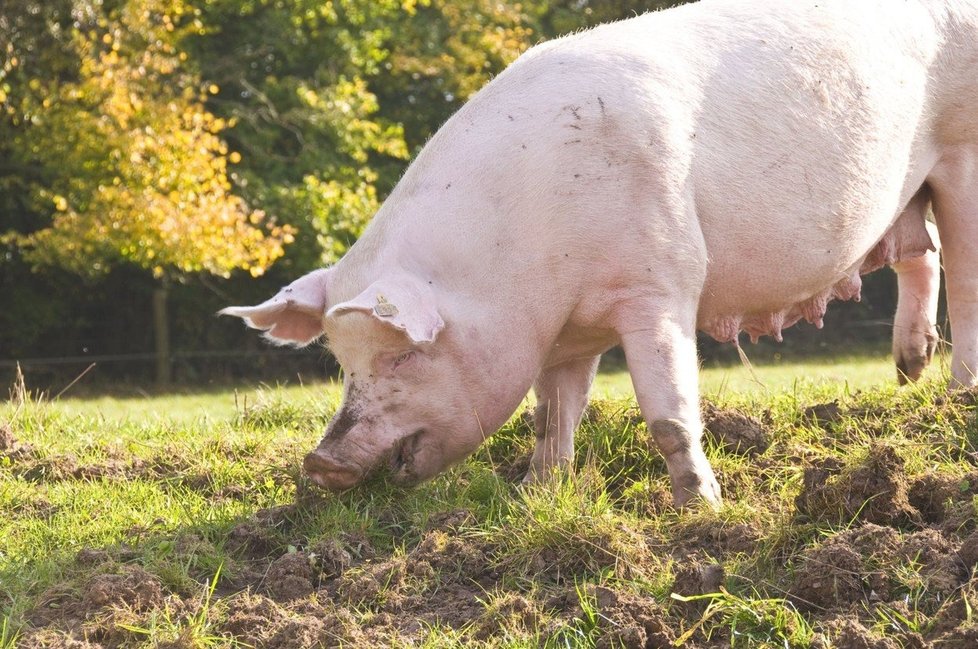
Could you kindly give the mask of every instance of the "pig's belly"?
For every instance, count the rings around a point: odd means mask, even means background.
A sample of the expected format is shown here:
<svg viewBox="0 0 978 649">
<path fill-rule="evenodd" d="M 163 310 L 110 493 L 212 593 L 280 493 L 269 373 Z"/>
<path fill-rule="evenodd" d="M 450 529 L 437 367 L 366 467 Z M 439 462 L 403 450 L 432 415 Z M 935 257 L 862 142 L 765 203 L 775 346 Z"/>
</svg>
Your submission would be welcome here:
<svg viewBox="0 0 978 649">
<path fill-rule="evenodd" d="M 926 229 L 923 210 L 908 209 L 875 239 L 870 225 L 858 232 L 839 234 L 822 230 L 792 239 L 783 233 L 741 235 L 739 245 L 711 250 L 706 281 L 698 309 L 698 328 L 721 342 L 734 342 L 743 330 L 754 341 L 765 334 L 781 341 L 781 331 L 803 319 L 820 328 L 829 302 L 836 300 L 860 299 L 861 275 L 908 258 L 916 257 L 934 248 Z M 868 238 L 873 244 L 859 243 Z"/>
<path fill-rule="evenodd" d="M 551 367 L 572 360 L 584 358 L 591 358 L 601 354 L 620 343 L 620 338 L 614 330 L 608 328 L 588 327 L 580 326 L 569 322 L 563 328 L 544 362 L 544 367 Z"/>
<path fill-rule="evenodd" d="M 782 330 L 804 319 L 820 328 L 829 302 L 834 299 L 859 299 L 861 284 L 857 263 L 854 271 L 839 273 L 834 265 L 797 265 L 792 268 L 756 261 L 739 267 L 718 269 L 716 273 L 709 273 L 700 302 L 698 317 L 698 328 L 720 342 L 734 342 L 743 330 L 755 342 L 761 335 L 770 335 L 780 342 Z"/>
</svg>

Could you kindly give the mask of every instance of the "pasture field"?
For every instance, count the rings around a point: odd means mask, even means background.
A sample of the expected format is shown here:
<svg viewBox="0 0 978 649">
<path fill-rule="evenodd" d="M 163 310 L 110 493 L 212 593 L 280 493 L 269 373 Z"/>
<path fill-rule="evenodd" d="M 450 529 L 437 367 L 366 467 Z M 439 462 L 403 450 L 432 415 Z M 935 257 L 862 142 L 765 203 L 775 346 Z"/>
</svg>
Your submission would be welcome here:
<svg viewBox="0 0 978 649">
<path fill-rule="evenodd" d="M 679 513 L 671 507 L 665 464 L 649 444 L 624 373 L 602 374 L 578 436 L 576 470 L 534 487 L 520 486 L 534 439 L 522 410 L 475 455 L 445 475 L 411 490 L 392 487 L 379 478 L 338 496 L 318 491 L 298 471 L 302 456 L 316 444 L 340 397 L 334 384 L 138 399 L 46 400 L 31 396 L 0 405 L 0 648 L 71 647 L 617 647 L 978 648 L 978 427 L 975 392 L 946 393 L 943 371 L 935 367 L 919 385 L 897 388 L 889 360 L 879 355 L 754 368 L 709 368 L 702 373 L 707 450 L 725 494 L 719 512 L 698 506 Z"/>
</svg>

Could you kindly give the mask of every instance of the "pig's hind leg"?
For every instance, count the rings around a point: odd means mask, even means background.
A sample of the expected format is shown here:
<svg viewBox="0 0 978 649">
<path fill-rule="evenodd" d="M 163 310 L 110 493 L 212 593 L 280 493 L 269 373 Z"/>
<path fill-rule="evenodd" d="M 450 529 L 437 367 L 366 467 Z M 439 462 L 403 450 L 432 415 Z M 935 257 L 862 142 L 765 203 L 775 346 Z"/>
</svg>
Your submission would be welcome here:
<svg viewBox="0 0 978 649">
<path fill-rule="evenodd" d="M 940 252 L 928 251 L 923 255 L 892 264 L 893 270 L 897 273 L 898 289 L 898 301 L 894 321 L 892 350 L 897 369 L 898 382 L 902 385 L 917 380 L 932 360 L 939 338 L 935 324 L 937 316 L 938 298 L 940 287 Z M 933 224 L 925 223 L 932 241 L 939 248 L 939 237 Z"/>
<path fill-rule="evenodd" d="M 580 422 L 587 403 L 590 388 L 596 373 L 600 356 L 594 356 L 565 362 L 542 370 L 534 385 L 537 403 L 534 413 L 534 424 L 536 435 L 536 444 L 530 467 L 523 481 L 528 484 L 547 477 L 554 468 L 567 466 L 573 461 L 574 449 L 574 432 Z"/>
<path fill-rule="evenodd" d="M 946 154 L 927 180 L 933 190 L 933 205 L 942 246 L 947 298 L 952 338 L 952 387 L 972 388 L 978 385 L 978 271 L 978 156 L 978 144 L 968 146 L 961 146 Z"/>
<path fill-rule="evenodd" d="M 699 409 L 698 386 L 698 369 L 695 332 L 695 306 L 685 318 L 677 311 L 650 309 L 643 328 L 622 334 L 622 344 L 638 401 L 652 437 L 664 457 L 671 480 L 675 505 L 679 507 L 698 497 L 713 505 L 720 504 L 720 489 L 701 445 L 702 427 Z"/>
</svg>

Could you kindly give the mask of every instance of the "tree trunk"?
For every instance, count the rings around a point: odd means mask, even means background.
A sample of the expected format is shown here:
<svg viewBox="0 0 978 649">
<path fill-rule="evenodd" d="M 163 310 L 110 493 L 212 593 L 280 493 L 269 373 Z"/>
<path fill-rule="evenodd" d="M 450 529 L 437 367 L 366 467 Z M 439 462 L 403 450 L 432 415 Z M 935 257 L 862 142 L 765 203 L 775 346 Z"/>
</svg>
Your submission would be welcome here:
<svg viewBox="0 0 978 649">
<path fill-rule="evenodd" d="M 168 284 L 165 278 L 153 292 L 153 315 L 156 362 L 156 383 L 158 388 L 166 388 L 171 384 L 172 371 L 167 307 L 168 289 Z"/>
</svg>

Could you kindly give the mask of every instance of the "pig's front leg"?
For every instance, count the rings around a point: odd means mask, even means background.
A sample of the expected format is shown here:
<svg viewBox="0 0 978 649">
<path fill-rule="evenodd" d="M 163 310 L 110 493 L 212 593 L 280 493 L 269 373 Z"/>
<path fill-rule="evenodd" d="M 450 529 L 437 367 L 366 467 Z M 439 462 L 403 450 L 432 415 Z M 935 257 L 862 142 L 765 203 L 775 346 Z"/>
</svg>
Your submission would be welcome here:
<svg viewBox="0 0 978 649">
<path fill-rule="evenodd" d="M 681 322 L 674 316 L 651 315 L 646 321 L 649 328 L 622 334 L 622 343 L 637 399 L 651 435 L 665 459 L 672 485 L 674 501 L 678 508 L 697 496 L 713 505 L 720 505 L 720 489 L 701 445 L 702 427 L 699 410 L 698 387 L 698 368 L 695 337 L 695 311 Z"/>
<path fill-rule="evenodd" d="M 564 467 L 572 463 L 574 452 L 574 432 L 579 424 L 588 399 L 588 394 L 598 367 L 599 356 L 568 361 L 543 370 L 534 385 L 537 403 L 534 413 L 534 424 L 536 435 L 536 444 L 530 467 L 523 481 L 528 484 L 546 477 L 556 467 Z"/>
<path fill-rule="evenodd" d="M 928 179 L 934 191 L 933 204 L 941 241 L 946 280 L 947 301 L 952 335 L 952 387 L 973 387 L 978 385 L 978 271 L 978 166 L 978 146 L 968 147 L 962 146 L 947 154 Z"/>
</svg>

